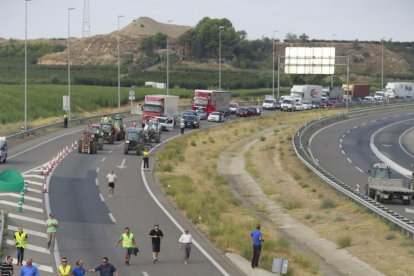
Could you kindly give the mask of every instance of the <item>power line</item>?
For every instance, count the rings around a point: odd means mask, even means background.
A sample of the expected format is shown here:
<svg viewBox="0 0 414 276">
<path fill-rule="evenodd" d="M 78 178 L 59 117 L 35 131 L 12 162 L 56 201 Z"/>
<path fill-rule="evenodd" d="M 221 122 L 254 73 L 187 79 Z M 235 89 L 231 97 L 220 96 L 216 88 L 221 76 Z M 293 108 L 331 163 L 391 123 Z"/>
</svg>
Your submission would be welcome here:
<svg viewBox="0 0 414 276">
<path fill-rule="evenodd" d="M 89 0 L 84 0 L 83 20 L 83 26 L 82 37 L 86 37 L 90 36 L 90 21 L 89 4 Z"/>
</svg>

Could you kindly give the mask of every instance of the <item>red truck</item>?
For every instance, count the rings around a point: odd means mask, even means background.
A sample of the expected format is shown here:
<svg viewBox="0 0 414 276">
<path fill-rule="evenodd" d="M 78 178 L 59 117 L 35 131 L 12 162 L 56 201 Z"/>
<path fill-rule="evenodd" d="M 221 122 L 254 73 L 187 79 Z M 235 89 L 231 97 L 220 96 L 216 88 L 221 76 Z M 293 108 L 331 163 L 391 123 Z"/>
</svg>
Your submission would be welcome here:
<svg viewBox="0 0 414 276">
<path fill-rule="evenodd" d="M 346 84 L 343 84 L 342 87 L 344 90 L 343 98 L 345 99 L 350 98 L 348 99 L 356 98 L 360 98 L 362 99 L 369 95 L 370 91 L 370 85 L 364 84 L 350 84 L 348 90 Z"/>
<path fill-rule="evenodd" d="M 144 127 L 147 121 L 153 117 L 157 117 L 157 116 L 177 118 L 178 114 L 178 110 L 179 98 L 178 96 L 168 95 L 146 95 L 145 98 L 144 103 L 142 107 L 142 117 L 141 119 L 142 127 Z"/>
<path fill-rule="evenodd" d="M 208 115 L 214 111 L 220 111 L 225 113 L 226 115 L 229 114 L 230 100 L 230 92 L 226 91 L 206 90 L 195 90 L 194 97 L 192 103 L 192 110 L 200 109 L 204 109 Z"/>
</svg>

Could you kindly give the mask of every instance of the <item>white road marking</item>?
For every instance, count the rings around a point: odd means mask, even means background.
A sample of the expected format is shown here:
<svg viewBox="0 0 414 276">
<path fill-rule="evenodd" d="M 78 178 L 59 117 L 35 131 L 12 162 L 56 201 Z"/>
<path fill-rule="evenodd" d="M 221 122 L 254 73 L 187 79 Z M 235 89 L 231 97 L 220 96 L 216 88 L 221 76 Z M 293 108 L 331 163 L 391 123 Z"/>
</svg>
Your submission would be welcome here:
<svg viewBox="0 0 414 276">
<path fill-rule="evenodd" d="M 23 176 L 26 178 L 29 178 L 27 177 L 33 178 L 44 179 L 45 177 L 46 176 L 38 175 L 30 175 L 28 174 Z"/>
<path fill-rule="evenodd" d="M 28 221 L 33 223 L 42 224 L 40 225 L 45 225 L 45 221 L 24 216 L 11 213 L 10 214 L 9 212 L 8 217 L 11 218 L 18 220 Z"/>
<path fill-rule="evenodd" d="M 366 125 L 366 123 L 361 123 L 360 126 L 362 126 Z"/>
<path fill-rule="evenodd" d="M 50 254 L 50 251 L 47 249 L 43 247 L 37 246 L 27 243 L 26 247 L 26 251 L 27 250 L 35 251 L 41 253 Z M 7 239 L 7 244 L 10 245 L 15 245 L 15 241 L 10 239 Z"/>
<path fill-rule="evenodd" d="M 40 237 L 45 238 L 47 238 L 47 234 L 43 232 L 36 231 L 25 228 L 24 227 L 24 231 L 28 233 L 27 234 Z M 7 228 L 12 231 L 18 231 L 18 227 L 16 226 L 8 225 Z"/>
<path fill-rule="evenodd" d="M 344 134 L 341 136 L 344 138 L 347 136 Z"/>
<path fill-rule="evenodd" d="M 405 115 L 412 115 L 414 113 L 410 112 Z"/>
<path fill-rule="evenodd" d="M 362 173 L 364 173 L 364 171 L 358 167 L 356 165 L 356 169 Z"/>
<path fill-rule="evenodd" d="M 102 194 L 100 192 L 99 195 L 100 197 L 102 202 L 106 201 L 105 200 Z"/>
<path fill-rule="evenodd" d="M 339 148 L 342 149 L 342 144 L 339 144 Z"/>
<path fill-rule="evenodd" d="M 343 141 L 342 137 L 339 141 L 341 144 Z"/>
<path fill-rule="evenodd" d="M 24 201 L 25 200 L 33 201 L 41 203 L 43 202 L 43 200 L 38 198 L 32 197 L 25 195 L 24 197 Z M 0 197 L 3 196 L 8 196 L 18 198 L 22 197 L 21 196 L 21 195 L 16 193 L 0 193 Z"/>
<path fill-rule="evenodd" d="M 374 123 L 378 120 L 373 120 L 369 122 Z"/>
<path fill-rule="evenodd" d="M 351 163 L 352 163 L 352 160 L 349 158 L 347 158 L 348 162 Z"/>
<path fill-rule="evenodd" d="M 100 169 L 100 167 L 97 167 L 96 172 L 97 173 L 99 173 Z"/>
<path fill-rule="evenodd" d="M 359 128 L 358 127 L 358 126 L 354 126 L 353 129 Z"/>
<path fill-rule="evenodd" d="M 347 130 L 346 133 L 350 133 L 350 130 Z"/>
<path fill-rule="evenodd" d="M 28 188 L 27 189 L 29 192 L 40 193 L 38 194 L 42 193 L 42 190 L 36 189 Z"/>
<path fill-rule="evenodd" d="M 111 150 L 107 153 L 111 154 L 113 151 L 114 150 Z"/>
<path fill-rule="evenodd" d="M 35 185 L 39 186 L 43 186 L 44 184 L 45 183 L 35 181 L 27 180 L 25 180 L 26 183 Z"/>
<path fill-rule="evenodd" d="M 99 182 L 98 178 L 95 178 L 95 182 L 96 186 L 99 186 Z"/>
<path fill-rule="evenodd" d="M 343 150 L 341 151 L 344 156 L 345 154 L 345 152 Z"/>
<path fill-rule="evenodd" d="M 23 205 L 23 210 L 29 210 L 41 213 L 42 213 L 45 211 L 41 208 L 34 207 L 24 204 Z M 17 203 L 4 200 L 0 200 L 0 204 L 2 204 L 15 207 L 19 207 L 19 204 Z"/>
<path fill-rule="evenodd" d="M 103 157 L 101 161 L 102 162 L 104 162 L 106 158 L 107 157 Z"/>
<path fill-rule="evenodd" d="M 405 212 L 408 213 L 414 213 L 414 210 L 413 209 L 405 208 Z"/>
<path fill-rule="evenodd" d="M 143 276 L 149 276 L 149 275 L 146 271 L 142 271 Z"/>
<path fill-rule="evenodd" d="M 47 272 L 54 273 L 53 268 L 49 266 L 37 264 L 38 263 L 31 263 L 36 267 L 38 268 L 36 269 Z M 14 258 L 13 260 L 13 264 L 16 265 L 17 265 L 17 259 Z M 26 263 L 27 262 L 23 261 L 23 265 L 26 265 Z"/>
<path fill-rule="evenodd" d="M 387 118 L 388 117 L 383 117 L 382 120 L 386 120 Z"/>
<path fill-rule="evenodd" d="M 121 169 L 128 167 L 126 166 L 125 165 L 126 159 L 123 159 L 121 163 L 121 165 L 117 166 L 120 170 Z"/>
<path fill-rule="evenodd" d="M 392 116 L 397 118 L 401 116 L 400 114 L 399 114 L 395 114 L 397 115 Z"/>
<path fill-rule="evenodd" d="M 116 221 L 113 215 L 111 214 L 113 213 L 108 213 L 109 216 L 113 223 L 116 223 Z"/>
</svg>

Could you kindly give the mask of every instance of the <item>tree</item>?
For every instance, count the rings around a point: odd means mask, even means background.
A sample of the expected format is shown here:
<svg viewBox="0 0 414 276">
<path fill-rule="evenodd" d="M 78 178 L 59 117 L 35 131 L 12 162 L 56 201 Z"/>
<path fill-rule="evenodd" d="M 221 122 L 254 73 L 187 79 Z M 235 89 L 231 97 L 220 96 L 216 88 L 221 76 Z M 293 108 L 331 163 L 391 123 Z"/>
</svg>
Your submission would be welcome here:
<svg viewBox="0 0 414 276">
<path fill-rule="evenodd" d="M 359 49 L 360 47 L 358 39 L 357 39 L 353 41 L 352 44 L 352 48 L 355 49 Z"/>
<path fill-rule="evenodd" d="M 146 55 L 151 55 L 153 54 L 154 46 L 153 38 L 151 37 L 144 37 L 139 46 L 139 50 L 143 51 Z"/>
<path fill-rule="evenodd" d="M 159 32 L 157 32 L 153 37 L 153 42 L 155 47 L 160 48 L 166 48 L 167 46 L 167 35 L 163 33 Z"/>
<path fill-rule="evenodd" d="M 305 34 L 307 33 L 302 33 L 299 37 L 300 41 L 303 43 L 307 42 L 309 40 L 309 36 L 307 35 Z"/>
<path fill-rule="evenodd" d="M 287 33 L 285 39 L 287 42 L 295 42 L 297 39 L 297 35 L 292 33 Z"/>
</svg>

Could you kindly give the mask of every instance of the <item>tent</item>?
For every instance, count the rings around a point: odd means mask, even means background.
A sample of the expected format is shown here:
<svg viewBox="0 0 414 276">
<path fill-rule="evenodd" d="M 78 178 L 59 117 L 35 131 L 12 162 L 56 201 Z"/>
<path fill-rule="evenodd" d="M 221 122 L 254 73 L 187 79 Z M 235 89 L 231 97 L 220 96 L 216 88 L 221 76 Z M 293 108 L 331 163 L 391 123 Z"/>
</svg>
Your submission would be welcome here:
<svg viewBox="0 0 414 276">
<path fill-rule="evenodd" d="M 22 175 L 17 171 L 12 169 L 7 169 L 0 173 L 0 192 L 4 191 L 11 192 L 20 192 L 23 190 L 24 184 L 24 179 Z"/>
</svg>

